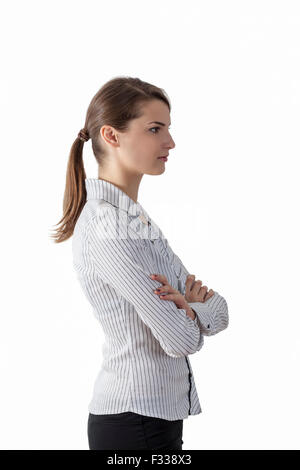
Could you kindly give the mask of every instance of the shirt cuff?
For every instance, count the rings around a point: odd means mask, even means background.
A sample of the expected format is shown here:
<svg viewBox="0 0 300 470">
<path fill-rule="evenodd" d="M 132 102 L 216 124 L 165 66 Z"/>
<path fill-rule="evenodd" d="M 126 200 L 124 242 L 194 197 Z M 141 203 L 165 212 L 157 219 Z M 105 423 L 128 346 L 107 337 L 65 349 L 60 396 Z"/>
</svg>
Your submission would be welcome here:
<svg viewBox="0 0 300 470">
<path fill-rule="evenodd" d="M 189 306 L 193 309 L 197 316 L 200 322 L 201 326 L 201 332 L 205 335 L 210 336 L 216 334 L 221 331 L 227 328 L 229 321 L 228 312 L 228 308 L 226 300 L 215 291 L 214 295 L 205 302 L 188 302 Z"/>
<path fill-rule="evenodd" d="M 196 315 L 194 322 L 198 324 L 202 333 L 207 335 L 211 333 L 212 327 L 211 328 L 212 322 L 211 313 L 207 307 L 203 307 L 204 304 L 199 302 L 192 302 L 187 304 L 192 308 Z"/>
</svg>

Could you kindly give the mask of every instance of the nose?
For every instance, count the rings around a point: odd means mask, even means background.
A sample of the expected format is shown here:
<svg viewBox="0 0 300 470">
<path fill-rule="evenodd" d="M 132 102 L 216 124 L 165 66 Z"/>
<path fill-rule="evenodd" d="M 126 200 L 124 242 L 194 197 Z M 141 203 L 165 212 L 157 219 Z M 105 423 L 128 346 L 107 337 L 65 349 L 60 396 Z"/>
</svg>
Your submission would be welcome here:
<svg viewBox="0 0 300 470">
<path fill-rule="evenodd" d="M 169 145 L 169 149 L 171 149 L 175 148 L 175 143 L 173 139 L 171 137 L 171 144 Z"/>
<path fill-rule="evenodd" d="M 175 143 L 172 137 L 171 138 L 169 143 L 170 144 L 165 147 L 166 148 L 170 149 L 168 150 L 175 148 Z"/>
<path fill-rule="evenodd" d="M 168 151 L 171 149 L 175 148 L 175 143 L 172 137 L 170 135 L 170 141 L 168 146 L 167 144 L 164 148 L 165 150 L 168 149 Z"/>
</svg>

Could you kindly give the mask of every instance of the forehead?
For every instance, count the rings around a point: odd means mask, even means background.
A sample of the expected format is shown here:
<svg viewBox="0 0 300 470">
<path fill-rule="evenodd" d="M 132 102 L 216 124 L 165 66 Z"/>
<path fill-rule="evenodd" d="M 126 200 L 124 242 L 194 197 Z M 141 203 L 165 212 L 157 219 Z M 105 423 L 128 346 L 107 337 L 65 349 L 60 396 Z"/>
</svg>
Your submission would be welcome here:
<svg viewBox="0 0 300 470">
<path fill-rule="evenodd" d="M 147 123 L 151 121 L 161 121 L 167 125 L 169 124 L 170 118 L 170 114 L 168 106 L 163 102 L 159 100 L 154 100 L 147 103 L 143 106 L 143 116 L 140 117 L 140 120 Z"/>
</svg>

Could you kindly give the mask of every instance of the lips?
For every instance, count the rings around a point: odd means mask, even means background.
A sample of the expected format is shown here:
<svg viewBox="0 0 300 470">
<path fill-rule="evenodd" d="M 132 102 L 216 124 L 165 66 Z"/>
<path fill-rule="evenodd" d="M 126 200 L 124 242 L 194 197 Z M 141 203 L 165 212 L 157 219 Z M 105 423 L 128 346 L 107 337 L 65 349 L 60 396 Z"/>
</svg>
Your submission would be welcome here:
<svg viewBox="0 0 300 470">
<path fill-rule="evenodd" d="M 168 161 L 167 155 L 166 157 L 157 157 L 160 159 L 164 161 Z"/>
</svg>

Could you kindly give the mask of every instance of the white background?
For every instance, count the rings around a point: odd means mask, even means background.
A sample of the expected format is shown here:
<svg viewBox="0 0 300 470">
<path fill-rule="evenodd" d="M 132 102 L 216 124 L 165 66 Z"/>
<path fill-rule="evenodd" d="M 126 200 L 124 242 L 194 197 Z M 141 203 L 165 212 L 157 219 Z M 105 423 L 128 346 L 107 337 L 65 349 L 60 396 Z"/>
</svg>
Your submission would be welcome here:
<svg viewBox="0 0 300 470">
<path fill-rule="evenodd" d="M 218 335 L 206 338 L 203 348 L 190 358 L 203 413 L 184 420 L 182 449 L 299 449 L 300 392 L 299 373 L 299 205 L 300 7 L 298 1 L 129 1 L 10 1 L 2 5 L 0 25 L 1 43 L 1 275 L 1 303 L 0 354 L 1 358 L 0 445 L 2 449 L 88 449 L 87 429 L 88 407 L 102 355 L 103 333 L 77 280 L 72 264 L 71 240 L 56 245 L 49 237 L 61 217 L 67 161 L 72 143 L 83 126 L 89 101 L 105 82 L 118 75 L 138 77 L 165 89 L 171 100 L 171 133 L 177 147 L 172 150 L 164 173 L 158 176 L 145 175 L 141 182 L 138 199 L 164 232 L 170 244 L 192 274 L 226 298 L 229 308 L 230 326 Z M 84 146 L 84 159 L 87 177 L 98 177 L 97 166 L 89 140 Z"/>
</svg>

